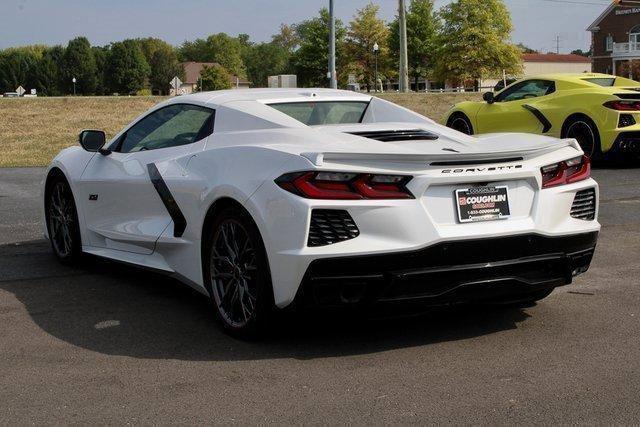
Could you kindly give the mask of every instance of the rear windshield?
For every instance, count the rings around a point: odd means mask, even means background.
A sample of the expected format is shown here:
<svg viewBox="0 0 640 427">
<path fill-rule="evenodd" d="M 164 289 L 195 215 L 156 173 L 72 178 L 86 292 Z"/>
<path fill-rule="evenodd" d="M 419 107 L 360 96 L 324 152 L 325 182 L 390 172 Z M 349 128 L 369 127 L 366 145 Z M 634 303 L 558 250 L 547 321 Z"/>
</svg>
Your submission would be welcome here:
<svg viewBox="0 0 640 427">
<path fill-rule="evenodd" d="M 614 86 L 615 82 L 615 78 L 586 78 L 585 81 L 601 86 L 606 87 L 610 87 Z"/>
<path fill-rule="evenodd" d="M 341 124 L 351 124 L 360 123 L 368 105 L 368 102 L 351 101 L 318 101 L 314 102 L 297 102 L 269 104 L 273 108 L 309 126 L 318 125 Z"/>
</svg>

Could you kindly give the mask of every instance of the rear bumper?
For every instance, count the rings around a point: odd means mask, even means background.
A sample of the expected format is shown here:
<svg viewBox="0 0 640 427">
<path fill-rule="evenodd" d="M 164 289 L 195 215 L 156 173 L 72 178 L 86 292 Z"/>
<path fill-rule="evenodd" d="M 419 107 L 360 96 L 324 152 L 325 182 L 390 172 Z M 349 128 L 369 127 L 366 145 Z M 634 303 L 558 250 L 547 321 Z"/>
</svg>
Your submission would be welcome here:
<svg viewBox="0 0 640 427">
<path fill-rule="evenodd" d="M 598 232 L 591 232 L 560 237 L 549 237 L 533 234 L 487 239 L 445 242 L 417 251 L 387 254 L 317 259 L 309 265 L 296 297 L 296 304 L 319 306 L 343 306 L 405 301 L 418 301 L 427 305 L 437 305 L 484 300 L 516 300 L 538 290 L 551 288 L 571 283 L 573 277 L 588 270 L 595 249 Z"/>
<path fill-rule="evenodd" d="M 630 161 L 640 160 L 640 131 L 629 131 L 627 132 L 620 132 L 616 137 L 610 150 L 606 153 L 606 157 L 611 160 L 632 160 Z"/>
</svg>

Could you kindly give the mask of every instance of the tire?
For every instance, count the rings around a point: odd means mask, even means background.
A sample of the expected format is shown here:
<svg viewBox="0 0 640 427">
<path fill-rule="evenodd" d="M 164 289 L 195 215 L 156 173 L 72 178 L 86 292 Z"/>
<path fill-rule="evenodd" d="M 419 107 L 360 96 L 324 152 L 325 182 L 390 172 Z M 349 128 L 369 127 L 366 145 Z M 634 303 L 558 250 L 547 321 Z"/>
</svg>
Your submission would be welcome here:
<svg viewBox="0 0 640 427">
<path fill-rule="evenodd" d="M 447 127 L 451 128 L 465 134 L 469 135 L 473 135 L 473 127 L 468 117 L 464 114 L 459 112 L 451 115 L 447 122 Z"/>
<path fill-rule="evenodd" d="M 47 229 L 53 253 L 62 264 L 71 265 L 77 263 L 81 257 L 82 253 L 82 245 L 78 219 L 77 211 L 72 191 L 66 179 L 61 175 L 54 175 L 48 183 L 45 195 L 45 210 Z"/>
<path fill-rule="evenodd" d="M 594 122 L 586 116 L 579 115 L 571 117 L 565 121 L 562 130 L 561 138 L 574 138 L 577 140 L 585 154 L 594 160 L 599 160 L 602 154 L 601 151 L 599 132 Z"/>
<path fill-rule="evenodd" d="M 270 270 L 263 242 L 258 229 L 248 213 L 240 207 L 225 207 L 215 217 L 206 239 L 203 261 L 204 282 L 209 294 L 217 318 L 229 334 L 241 338 L 256 338 L 266 332 L 274 313 L 274 304 Z"/>
</svg>

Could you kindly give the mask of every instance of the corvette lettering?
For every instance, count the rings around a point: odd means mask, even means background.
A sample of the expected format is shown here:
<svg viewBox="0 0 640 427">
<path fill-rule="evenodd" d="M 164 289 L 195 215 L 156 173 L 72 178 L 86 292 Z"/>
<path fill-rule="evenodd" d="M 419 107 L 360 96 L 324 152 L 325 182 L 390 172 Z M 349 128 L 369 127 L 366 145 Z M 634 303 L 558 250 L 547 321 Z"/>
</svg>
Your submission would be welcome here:
<svg viewBox="0 0 640 427">
<path fill-rule="evenodd" d="M 503 171 L 510 170 L 519 169 L 523 167 L 523 165 L 508 165 L 504 166 L 482 167 L 471 168 L 467 168 L 445 169 L 440 172 L 444 174 L 455 173 L 474 173 L 496 171 Z"/>
</svg>

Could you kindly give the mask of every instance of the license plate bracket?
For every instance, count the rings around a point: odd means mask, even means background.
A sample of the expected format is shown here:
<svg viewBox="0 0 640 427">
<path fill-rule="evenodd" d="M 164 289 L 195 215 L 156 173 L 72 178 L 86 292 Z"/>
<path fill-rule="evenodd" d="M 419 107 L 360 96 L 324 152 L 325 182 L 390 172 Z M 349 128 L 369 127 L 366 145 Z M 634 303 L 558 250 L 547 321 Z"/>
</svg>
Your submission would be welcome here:
<svg viewBox="0 0 640 427">
<path fill-rule="evenodd" d="M 510 212 L 508 196 L 508 188 L 505 186 L 480 186 L 455 190 L 455 195 L 458 219 L 461 223 L 483 221 L 506 219 L 510 216 Z"/>
</svg>

